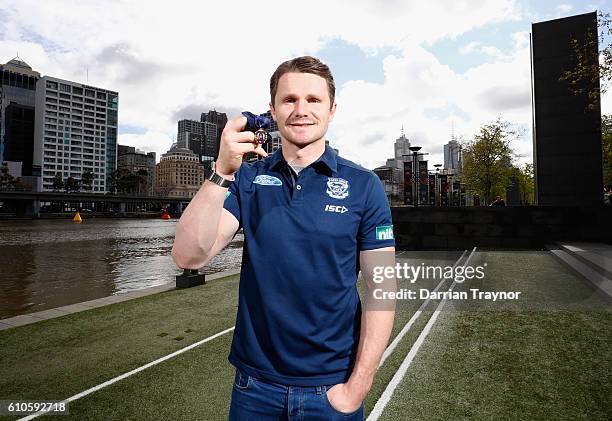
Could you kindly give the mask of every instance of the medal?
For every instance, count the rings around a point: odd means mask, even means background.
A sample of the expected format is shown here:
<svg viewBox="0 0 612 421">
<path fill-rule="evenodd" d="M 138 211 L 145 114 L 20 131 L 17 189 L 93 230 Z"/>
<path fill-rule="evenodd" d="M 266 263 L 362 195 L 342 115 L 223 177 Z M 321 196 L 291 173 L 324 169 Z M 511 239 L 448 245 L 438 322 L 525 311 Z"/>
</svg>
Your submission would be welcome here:
<svg viewBox="0 0 612 421">
<path fill-rule="evenodd" d="M 260 128 L 254 133 L 255 137 L 255 140 L 258 144 L 263 145 L 268 139 L 268 134 L 264 129 Z"/>
<path fill-rule="evenodd" d="M 263 145 L 268 141 L 270 136 L 266 130 L 271 124 L 271 120 L 264 115 L 256 115 L 252 113 L 246 111 L 241 114 L 247 118 L 247 122 L 245 130 L 254 132 L 254 142 L 255 146 Z"/>
</svg>

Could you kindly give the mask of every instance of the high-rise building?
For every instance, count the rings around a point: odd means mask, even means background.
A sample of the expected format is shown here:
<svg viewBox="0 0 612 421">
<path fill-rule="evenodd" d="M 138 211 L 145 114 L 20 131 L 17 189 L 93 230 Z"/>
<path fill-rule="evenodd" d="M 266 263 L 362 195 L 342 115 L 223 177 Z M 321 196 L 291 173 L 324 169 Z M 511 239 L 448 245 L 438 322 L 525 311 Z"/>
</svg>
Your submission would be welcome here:
<svg viewBox="0 0 612 421">
<path fill-rule="evenodd" d="M 403 194 L 404 162 L 412 162 L 412 153 L 409 148 L 411 147 L 410 140 L 406 137 L 402 126 L 400 137 L 395 140 L 394 145 L 394 157 L 387 159 L 385 166 L 376 168 L 375 171 L 378 175 L 384 174 L 384 179 L 381 178 L 390 201 L 394 203 L 400 201 Z"/>
<path fill-rule="evenodd" d="M 403 155 L 411 155 L 412 153 L 409 148 L 410 148 L 410 140 L 406 137 L 402 128 L 401 134 L 399 138 L 395 140 L 394 149 L 394 157 L 398 162 L 403 162 Z"/>
<path fill-rule="evenodd" d="M 180 147 L 175 142 L 168 152 L 162 155 L 155 171 L 155 193 L 160 196 L 182 197 L 189 198 L 193 197 L 198 191 L 205 179 L 204 169 L 197 155 L 189 149 Z"/>
<path fill-rule="evenodd" d="M 128 169 L 131 173 L 136 173 L 141 170 L 147 171 L 147 193 L 152 195 L 155 178 L 156 160 L 156 152 L 150 152 L 147 153 L 130 146 L 122 145 L 118 145 L 117 169 L 123 168 Z"/>
<path fill-rule="evenodd" d="M 204 162 L 212 159 L 218 155 L 218 128 L 216 124 L 210 122 L 184 119 L 178 122 L 178 126 L 177 147 L 189 149 L 199 156 L 200 162 Z"/>
<path fill-rule="evenodd" d="M 459 174 L 461 169 L 461 145 L 457 142 L 454 136 L 451 141 L 444 145 L 444 168 L 447 169 L 449 174 Z"/>
<path fill-rule="evenodd" d="M 89 170 L 95 174 L 91 192 L 105 193 L 109 191 L 111 184 L 111 174 L 116 169 L 117 157 L 118 93 L 113 91 L 48 76 L 44 76 L 38 81 L 36 89 L 36 102 L 33 164 L 42 166 L 43 191 L 52 190 L 52 179 L 57 174 L 61 174 L 63 179 L 70 177 L 80 179 L 83 172 Z"/>
<path fill-rule="evenodd" d="M 215 110 L 209 110 L 208 113 L 202 113 L 200 121 L 214 124 L 216 127 L 217 137 L 214 146 L 215 154 L 213 155 L 215 159 L 218 155 L 220 145 L 220 141 L 222 133 L 228 120 L 227 114 L 218 112 Z"/>
<path fill-rule="evenodd" d="M 11 174 L 16 177 L 21 177 L 24 182 L 30 185 L 36 190 L 40 190 L 40 166 L 33 165 L 34 135 L 36 92 L 36 85 L 41 75 L 32 69 L 29 65 L 17 57 L 0 66 L 0 162 L 20 162 L 20 165 L 9 165 L 9 168 L 21 168 L 20 174 Z"/>
</svg>

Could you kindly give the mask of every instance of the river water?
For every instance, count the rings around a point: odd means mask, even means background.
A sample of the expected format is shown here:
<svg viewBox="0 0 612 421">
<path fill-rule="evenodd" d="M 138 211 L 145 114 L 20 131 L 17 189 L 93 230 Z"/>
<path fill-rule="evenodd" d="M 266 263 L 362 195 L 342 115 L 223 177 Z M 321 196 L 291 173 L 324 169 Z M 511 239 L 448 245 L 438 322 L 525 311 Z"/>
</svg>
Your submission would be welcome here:
<svg viewBox="0 0 612 421">
<path fill-rule="evenodd" d="M 70 219 L 52 220 L 0 221 L 0 319 L 62 306 L 163 284 L 174 281 L 176 275 L 181 273 L 172 260 L 170 255 L 178 220 L 146 219 L 84 219 L 82 223 L 74 223 Z M 242 253 L 243 237 L 240 231 L 229 245 L 200 271 L 208 274 L 240 267 Z"/>
</svg>

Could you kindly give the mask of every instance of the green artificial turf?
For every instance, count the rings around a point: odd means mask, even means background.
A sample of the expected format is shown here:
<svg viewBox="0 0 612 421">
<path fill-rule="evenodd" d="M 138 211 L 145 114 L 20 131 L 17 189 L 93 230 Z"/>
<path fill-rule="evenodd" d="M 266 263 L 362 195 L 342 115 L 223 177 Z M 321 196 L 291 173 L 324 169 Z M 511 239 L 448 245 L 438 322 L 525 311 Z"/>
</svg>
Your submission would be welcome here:
<svg viewBox="0 0 612 421">
<path fill-rule="evenodd" d="M 525 419 L 610 419 L 612 319 L 609 312 L 562 307 L 572 295 L 592 304 L 600 299 L 590 288 L 545 252 L 486 252 L 480 257 L 488 263 L 486 285 L 488 289 L 521 288 L 532 297 L 553 303 L 541 308 L 522 308 L 514 302 L 503 309 L 493 306 L 465 310 L 448 303 L 383 413 L 384 420 Z M 170 291 L 0 332 L 0 399 L 64 399 L 228 328 L 234 325 L 239 277 L 233 276 L 190 289 Z M 231 332 L 71 403 L 68 419 L 83 420 L 227 420 L 234 370 L 227 360 L 232 337 Z M 427 322 L 438 302 L 432 301 L 378 372 L 365 404 L 367 414 L 371 411 Z M 459 253 L 428 254 L 407 252 L 400 258 L 430 264 L 452 265 Z M 417 302 L 410 306 L 398 305 L 392 339 L 412 316 Z M 466 283 L 461 288 L 474 287 Z"/>
<path fill-rule="evenodd" d="M 520 289 L 529 296 L 541 297 L 548 304 L 539 309 L 529 305 L 524 308 L 514 302 L 504 310 L 494 309 L 493 303 L 486 309 L 457 310 L 450 307 L 443 311 L 383 413 L 381 420 L 610 420 L 612 415 L 612 315 L 607 304 L 589 286 L 545 252 L 487 252 L 481 257 L 489 264 L 485 283 L 490 290 Z M 566 297 L 573 292 L 581 301 L 588 296 L 590 309 L 563 309 L 561 304 L 569 302 Z"/>
</svg>

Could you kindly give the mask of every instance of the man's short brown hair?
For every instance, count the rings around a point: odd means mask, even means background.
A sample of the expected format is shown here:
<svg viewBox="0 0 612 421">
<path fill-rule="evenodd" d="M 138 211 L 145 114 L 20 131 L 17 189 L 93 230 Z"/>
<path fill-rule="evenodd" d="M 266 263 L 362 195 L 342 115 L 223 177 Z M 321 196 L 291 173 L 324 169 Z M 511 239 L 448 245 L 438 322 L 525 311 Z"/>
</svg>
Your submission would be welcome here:
<svg viewBox="0 0 612 421">
<path fill-rule="evenodd" d="M 286 61 L 279 65 L 270 80 L 270 93 L 272 106 L 274 106 L 274 101 L 277 90 L 279 80 L 282 75 L 293 72 L 298 73 L 309 73 L 317 75 L 325 79 L 327 83 L 330 100 L 330 108 L 333 107 L 335 96 L 335 83 L 329 67 L 318 59 L 311 56 L 302 56 Z"/>
</svg>

